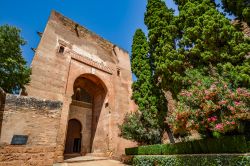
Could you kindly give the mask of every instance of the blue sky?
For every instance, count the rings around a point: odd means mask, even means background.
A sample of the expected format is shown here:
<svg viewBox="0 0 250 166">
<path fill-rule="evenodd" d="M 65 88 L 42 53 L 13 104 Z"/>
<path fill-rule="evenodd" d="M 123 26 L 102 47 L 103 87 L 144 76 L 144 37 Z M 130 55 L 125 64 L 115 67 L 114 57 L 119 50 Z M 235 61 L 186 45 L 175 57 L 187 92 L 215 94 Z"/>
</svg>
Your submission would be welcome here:
<svg viewBox="0 0 250 166">
<path fill-rule="evenodd" d="M 43 32 L 51 10 L 55 10 L 70 18 L 75 21 L 108 40 L 130 52 L 131 48 L 132 39 L 134 32 L 137 28 L 143 28 L 146 32 L 146 28 L 143 23 L 145 9 L 147 0 L 0 0 L 0 25 L 7 24 L 13 25 L 19 27 L 22 31 L 22 37 L 27 41 L 27 45 L 23 47 L 23 54 L 28 63 L 31 62 L 34 54 L 30 48 L 32 47 L 36 48 L 40 39 L 36 32 L 37 31 Z M 167 0 L 167 4 L 172 7 L 175 7 L 172 0 Z"/>
<path fill-rule="evenodd" d="M 0 0 L 0 25 L 7 24 L 13 25 L 19 27 L 22 31 L 23 38 L 28 42 L 23 48 L 23 55 L 30 65 L 34 54 L 30 48 L 32 47 L 36 48 L 40 39 L 36 32 L 38 31 L 42 32 L 44 29 L 47 21 L 50 14 L 51 10 L 55 10 L 70 18 L 75 21 L 108 40 L 130 52 L 131 50 L 132 38 L 134 33 L 137 28 L 141 28 L 146 32 L 146 28 L 143 22 L 144 20 L 144 13 L 146 9 L 146 4 L 147 0 Z M 177 10 L 176 6 L 173 2 L 173 0 L 166 0 L 167 6 Z"/>
</svg>

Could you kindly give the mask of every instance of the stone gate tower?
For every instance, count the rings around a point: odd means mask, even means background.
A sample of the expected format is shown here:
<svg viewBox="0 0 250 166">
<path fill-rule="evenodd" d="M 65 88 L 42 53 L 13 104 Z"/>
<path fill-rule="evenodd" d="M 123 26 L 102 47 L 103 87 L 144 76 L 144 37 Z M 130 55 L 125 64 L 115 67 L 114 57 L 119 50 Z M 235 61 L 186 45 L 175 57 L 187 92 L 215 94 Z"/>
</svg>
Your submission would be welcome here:
<svg viewBox="0 0 250 166">
<path fill-rule="evenodd" d="M 60 120 L 57 131 L 55 156 L 58 161 L 62 160 L 64 156 L 75 154 L 84 155 L 89 153 L 101 155 L 110 154 L 119 155 L 124 153 L 124 147 L 130 143 L 119 137 L 119 131 L 118 124 L 122 123 L 125 113 L 133 109 L 133 103 L 130 99 L 131 95 L 131 86 L 132 80 L 129 54 L 127 52 L 106 40 L 69 19 L 54 11 L 53 10 L 44 31 L 32 62 L 32 72 L 31 81 L 26 90 L 28 95 L 45 99 L 62 101 L 63 105 L 61 112 Z"/>
</svg>

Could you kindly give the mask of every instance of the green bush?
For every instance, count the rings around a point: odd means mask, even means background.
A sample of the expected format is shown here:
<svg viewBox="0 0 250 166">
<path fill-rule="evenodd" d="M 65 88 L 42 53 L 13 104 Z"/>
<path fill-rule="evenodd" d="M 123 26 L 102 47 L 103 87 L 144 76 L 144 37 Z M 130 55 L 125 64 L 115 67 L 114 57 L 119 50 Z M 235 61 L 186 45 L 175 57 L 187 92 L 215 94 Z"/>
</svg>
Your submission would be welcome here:
<svg viewBox="0 0 250 166">
<path fill-rule="evenodd" d="M 181 143 L 171 144 L 166 144 L 162 145 L 162 154 L 166 155 L 177 154 L 190 154 L 194 151 L 192 151 L 192 146 L 191 142 L 179 142 Z"/>
<path fill-rule="evenodd" d="M 125 150 L 125 154 L 128 155 L 135 155 L 136 154 L 137 156 L 138 152 L 138 148 L 140 147 L 134 147 L 132 148 L 126 148 Z"/>
<path fill-rule="evenodd" d="M 133 165 L 136 166 L 220 166 L 249 166 L 250 164 L 250 156 L 246 156 L 218 155 L 204 155 L 200 156 L 190 155 L 188 156 L 135 156 L 133 159 Z"/>
<path fill-rule="evenodd" d="M 145 155 L 143 154 L 148 155 L 157 155 L 161 154 L 162 145 L 158 144 L 155 145 L 143 146 L 140 147 L 138 152 L 140 152 L 137 154 L 141 155 L 139 154 Z"/>
<path fill-rule="evenodd" d="M 244 153 L 250 151 L 249 143 L 250 143 L 249 141 L 247 142 L 244 136 L 225 136 L 227 137 L 223 137 L 216 139 L 205 139 L 186 142 L 181 142 L 174 144 L 151 145 L 149 146 L 142 146 L 134 148 L 127 148 L 126 150 L 126 154 L 129 155 L 158 155 L 165 154 L 163 155 L 182 154 L 194 154 L 215 153 Z"/>
</svg>

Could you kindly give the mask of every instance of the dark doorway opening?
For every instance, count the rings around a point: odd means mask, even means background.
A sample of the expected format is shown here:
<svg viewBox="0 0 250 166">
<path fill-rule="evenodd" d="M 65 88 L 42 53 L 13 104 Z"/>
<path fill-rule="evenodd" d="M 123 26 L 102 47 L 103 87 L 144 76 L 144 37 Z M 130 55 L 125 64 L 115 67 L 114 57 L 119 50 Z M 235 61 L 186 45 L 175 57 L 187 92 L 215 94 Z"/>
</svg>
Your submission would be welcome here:
<svg viewBox="0 0 250 166">
<path fill-rule="evenodd" d="M 81 151 L 81 144 L 82 137 L 81 133 L 82 127 L 81 123 L 77 120 L 75 119 L 71 119 L 70 121 L 69 119 L 68 126 L 67 135 L 65 147 L 65 152 L 63 153 L 67 154 L 80 153 Z"/>
<path fill-rule="evenodd" d="M 81 149 L 81 139 L 80 138 L 76 138 L 74 139 L 73 152 L 76 153 L 80 153 Z"/>
</svg>

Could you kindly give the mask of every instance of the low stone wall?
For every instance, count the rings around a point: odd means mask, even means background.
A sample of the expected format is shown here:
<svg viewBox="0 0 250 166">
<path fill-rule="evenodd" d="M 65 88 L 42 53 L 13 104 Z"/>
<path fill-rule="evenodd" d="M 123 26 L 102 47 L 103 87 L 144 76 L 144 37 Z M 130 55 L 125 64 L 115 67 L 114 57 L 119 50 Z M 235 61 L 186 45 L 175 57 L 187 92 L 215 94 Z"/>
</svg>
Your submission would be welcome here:
<svg viewBox="0 0 250 166">
<path fill-rule="evenodd" d="M 26 146 L 10 146 L 12 145 L 8 146 L 0 147 L 0 166 L 49 166 L 53 165 L 54 157 L 55 147 L 37 146 L 28 147 Z"/>
<path fill-rule="evenodd" d="M 2 121 L 2 125 L 0 141 L 0 166 L 33 166 L 40 166 L 53 165 L 54 160 L 56 156 L 55 151 L 57 144 L 57 138 L 61 115 L 62 102 L 57 101 L 45 100 L 32 97 L 21 96 L 17 96 L 9 94 L 6 94 Z M 13 135 L 24 135 L 28 136 L 28 140 L 26 145 L 10 145 Z"/>
<path fill-rule="evenodd" d="M 6 97 L 4 110 L 3 114 L 3 118 L 1 136 L 0 143 L 10 144 L 12 139 L 13 135 L 28 135 L 28 140 L 27 145 L 37 145 L 52 146 L 56 146 L 56 138 L 60 120 L 62 103 L 54 101 L 38 99 L 32 97 L 18 96 L 7 94 Z"/>
</svg>

